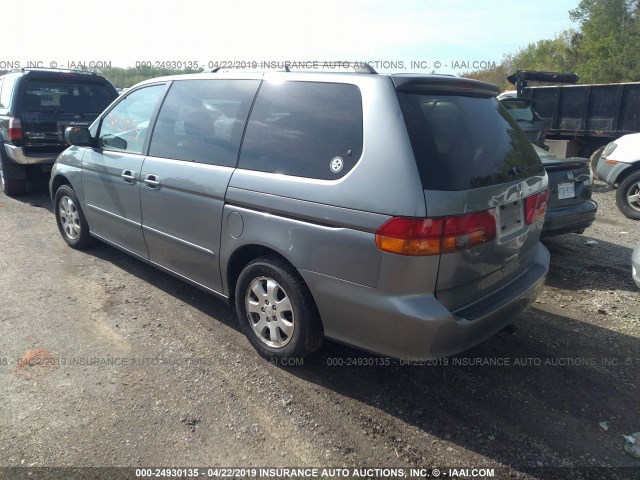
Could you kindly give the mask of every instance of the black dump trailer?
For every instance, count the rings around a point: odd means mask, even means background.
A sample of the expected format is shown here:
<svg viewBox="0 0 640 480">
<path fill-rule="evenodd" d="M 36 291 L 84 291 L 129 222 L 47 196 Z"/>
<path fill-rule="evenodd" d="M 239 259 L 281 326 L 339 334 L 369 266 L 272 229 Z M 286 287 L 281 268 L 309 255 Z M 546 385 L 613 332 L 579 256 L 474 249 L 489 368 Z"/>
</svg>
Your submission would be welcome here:
<svg viewBox="0 0 640 480">
<path fill-rule="evenodd" d="M 546 132 L 546 139 L 552 142 L 566 142 L 567 156 L 577 156 L 590 157 L 601 147 L 622 135 L 640 132 L 640 82 L 611 84 L 574 85 L 552 86 L 528 86 L 527 81 L 574 83 L 578 80 L 576 74 L 564 74 L 548 72 L 519 71 L 507 79 L 518 87 L 519 94 L 531 98 L 535 109 L 545 122 Z"/>
</svg>

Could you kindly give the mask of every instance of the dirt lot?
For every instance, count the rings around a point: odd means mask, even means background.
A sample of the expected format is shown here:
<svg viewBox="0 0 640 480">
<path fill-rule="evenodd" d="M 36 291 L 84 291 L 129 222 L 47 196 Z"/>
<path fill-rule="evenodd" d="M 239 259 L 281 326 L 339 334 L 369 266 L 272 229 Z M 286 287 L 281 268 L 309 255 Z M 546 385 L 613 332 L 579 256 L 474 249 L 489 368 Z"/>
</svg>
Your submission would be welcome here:
<svg viewBox="0 0 640 480">
<path fill-rule="evenodd" d="M 545 241 L 553 259 L 546 287 L 538 302 L 518 320 L 518 332 L 493 338 L 465 354 L 429 365 L 406 366 L 329 342 L 317 354 L 297 367 L 275 365 L 259 358 L 239 330 L 231 310 L 216 299 L 101 243 L 82 253 L 69 249 L 58 234 L 44 189 L 15 200 L 0 195 L 0 466 L 260 466 L 371 467 L 416 466 L 447 468 L 496 467 L 497 478 L 640 478 L 640 460 L 623 452 L 624 436 L 640 431 L 640 293 L 630 277 L 631 248 L 640 240 L 640 223 L 625 219 L 614 206 L 612 190 L 598 183 L 594 196 L 600 206 L 596 224 L 583 235 L 569 235 Z M 617 469 L 581 468 L 607 466 Z"/>
</svg>

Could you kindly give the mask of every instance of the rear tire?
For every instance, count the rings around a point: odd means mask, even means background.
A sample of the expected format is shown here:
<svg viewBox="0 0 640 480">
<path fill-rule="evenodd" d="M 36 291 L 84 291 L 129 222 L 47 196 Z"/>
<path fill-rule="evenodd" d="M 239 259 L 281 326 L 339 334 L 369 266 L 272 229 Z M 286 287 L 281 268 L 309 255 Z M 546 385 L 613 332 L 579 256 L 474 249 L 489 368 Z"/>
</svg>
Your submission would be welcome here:
<svg viewBox="0 0 640 480">
<path fill-rule="evenodd" d="M 5 195 L 9 196 L 13 196 L 20 195 L 25 193 L 25 180 L 18 180 L 7 178 L 6 171 L 7 171 L 6 164 L 5 160 L 0 158 L 0 187 Z"/>
<path fill-rule="evenodd" d="M 277 360 L 306 357 L 315 351 L 323 344 L 324 336 L 321 321 L 314 301 L 306 285 L 295 269 L 281 258 L 274 256 L 267 256 L 253 260 L 243 269 L 238 278 L 235 295 L 236 311 L 243 331 L 250 342 L 260 355 L 271 360 Z"/>
<path fill-rule="evenodd" d="M 56 192 L 53 205 L 54 209 L 57 226 L 63 238 L 68 245 L 75 249 L 82 249 L 92 243 L 92 238 L 89 233 L 89 227 L 74 190 L 69 185 L 61 185 Z"/>
<path fill-rule="evenodd" d="M 634 220 L 640 220 L 640 171 L 636 171 L 627 176 L 619 185 L 616 191 L 616 203 L 620 211 L 627 217 Z"/>
</svg>

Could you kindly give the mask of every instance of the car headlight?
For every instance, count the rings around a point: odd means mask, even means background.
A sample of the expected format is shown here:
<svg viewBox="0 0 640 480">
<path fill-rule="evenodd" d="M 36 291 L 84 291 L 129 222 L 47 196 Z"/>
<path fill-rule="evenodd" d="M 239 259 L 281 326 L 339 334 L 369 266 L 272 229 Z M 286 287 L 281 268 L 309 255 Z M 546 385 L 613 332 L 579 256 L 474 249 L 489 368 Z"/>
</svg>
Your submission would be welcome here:
<svg viewBox="0 0 640 480">
<path fill-rule="evenodd" d="M 607 156 L 611 154 L 617 147 L 617 144 L 614 142 L 610 142 L 605 148 L 602 153 L 602 156 L 606 157 Z"/>
</svg>

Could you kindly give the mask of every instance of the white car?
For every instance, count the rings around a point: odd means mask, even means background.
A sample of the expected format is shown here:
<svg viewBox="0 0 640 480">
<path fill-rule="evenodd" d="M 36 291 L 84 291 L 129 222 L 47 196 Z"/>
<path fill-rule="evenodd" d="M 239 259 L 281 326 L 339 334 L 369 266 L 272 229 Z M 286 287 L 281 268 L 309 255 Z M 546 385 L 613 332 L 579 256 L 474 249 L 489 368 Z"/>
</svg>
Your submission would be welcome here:
<svg viewBox="0 0 640 480">
<path fill-rule="evenodd" d="M 635 282 L 640 289 L 640 242 L 634 250 L 632 256 L 632 275 Z"/>
<path fill-rule="evenodd" d="M 597 177 L 611 186 L 616 188 L 616 203 L 621 212 L 630 219 L 640 220 L 640 133 L 635 133 L 622 136 L 605 147 L 596 165 L 595 173 Z"/>
</svg>

